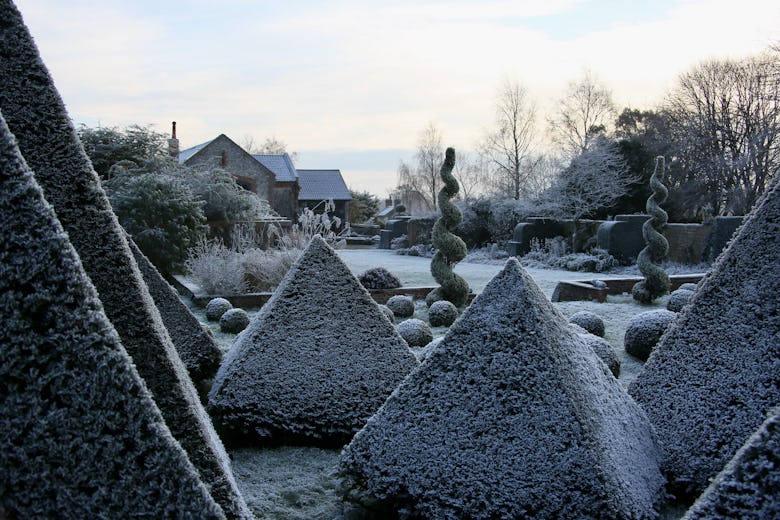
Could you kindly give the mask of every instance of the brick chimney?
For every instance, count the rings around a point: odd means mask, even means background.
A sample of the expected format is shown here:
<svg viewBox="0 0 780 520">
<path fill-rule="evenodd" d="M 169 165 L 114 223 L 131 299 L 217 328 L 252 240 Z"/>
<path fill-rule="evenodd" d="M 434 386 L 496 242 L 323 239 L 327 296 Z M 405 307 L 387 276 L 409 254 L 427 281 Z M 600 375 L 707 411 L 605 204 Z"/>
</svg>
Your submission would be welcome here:
<svg viewBox="0 0 780 520">
<path fill-rule="evenodd" d="M 171 137 L 168 141 L 168 152 L 170 156 L 178 160 L 179 152 L 179 141 L 176 135 L 176 123 L 174 120 L 172 123 L 172 132 Z"/>
</svg>

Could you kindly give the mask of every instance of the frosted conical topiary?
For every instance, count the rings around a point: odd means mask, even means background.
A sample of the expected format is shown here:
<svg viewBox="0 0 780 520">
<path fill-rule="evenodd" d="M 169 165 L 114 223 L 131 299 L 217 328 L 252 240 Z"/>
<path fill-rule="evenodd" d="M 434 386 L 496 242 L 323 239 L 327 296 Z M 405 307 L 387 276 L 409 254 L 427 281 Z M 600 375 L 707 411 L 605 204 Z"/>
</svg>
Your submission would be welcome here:
<svg viewBox="0 0 780 520">
<path fill-rule="evenodd" d="M 721 518 L 738 518 L 742 520 L 763 520 L 773 518 L 780 518 L 780 467 L 777 462 L 780 458 L 780 408 L 776 408 L 762 425 L 748 440 L 685 515 L 682 520 L 707 520 Z"/>
<path fill-rule="evenodd" d="M 0 115 L 0 314 L 3 318 L 0 327 L 0 516 L 11 518 L 152 518 L 191 517 L 215 519 L 224 517 L 185 454 L 170 433 L 105 314 L 95 292 L 63 230 L 22 159 Z"/>
<path fill-rule="evenodd" d="M 676 493 L 693 498 L 701 492 L 762 422 L 771 408 L 780 402 L 780 299 L 780 177 L 776 177 L 691 298 L 662 338 L 629 391 L 644 408 L 657 430 L 665 452 L 663 467 Z"/>
<path fill-rule="evenodd" d="M 359 430 L 398 384 L 418 363 L 385 315 L 339 257 L 319 236 L 315 236 L 291 268 L 270 299 L 232 346 L 217 374 L 209 398 L 209 409 L 224 436 L 243 442 L 252 440 L 330 445 L 343 445 Z"/>
<path fill-rule="evenodd" d="M 229 517 L 243 518 L 252 516 L 237 490 L 224 449 L 200 403 L 192 383 L 172 343 L 129 249 L 124 235 L 78 138 L 62 101 L 15 6 L 8 0 L 0 0 L 0 109 L 47 200 L 53 207 L 100 298 L 106 313 L 161 411 L 170 430 L 185 450 L 215 499 Z"/>
<path fill-rule="evenodd" d="M 556 311 L 515 258 L 510 260 L 472 303 L 422 365 L 407 378 L 342 452 L 341 465 L 349 498 L 377 508 L 372 513 L 396 512 L 416 518 L 651 518 L 662 479 L 656 462 L 659 455 L 647 418 L 588 346 L 575 334 L 565 318 Z"/>
<path fill-rule="evenodd" d="M 432 246 L 438 250 L 431 261 L 431 274 L 440 285 L 426 297 L 426 302 L 429 306 L 436 301 L 443 300 L 449 301 L 458 307 L 462 306 L 466 303 L 469 292 L 469 286 L 463 278 L 453 272 L 453 267 L 466 256 L 467 250 L 465 243 L 451 231 L 461 222 L 462 216 L 460 210 L 449 200 L 458 194 L 459 188 L 458 182 L 452 174 L 455 162 L 455 152 L 453 148 L 448 148 L 445 153 L 445 159 L 442 165 L 440 173 L 444 185 L 438 194 L 438 203 L 441 215 L 434 225 L 431 236 Z"/>
<path fill-rule="evenodd" d="M 178 293 L 163 277 L 159 272 L 143 254 L 132 240 L 128 240 L 130 249 L 157 308 L 160 313 L 163 322 L 180 357 L 193 381 L 199 381 L 212 378 L 216 372 L 221 362 L 222 354 L 213 338 L 207 329 L 202 326 L 198 320 L 181 300 Z"/>
<path fill-rule="evenodd" d="M 645 276 L 644 280 L 637 283 L 632 289 L 632 297 L 641 303 L 649 303 L 669 292 L 670 282 L 668 274 L 656 264 L 662 261 L 667 257 L 669 249 L 668 242 L 661 233 L 667 224 L 667 213 L 659 206 L 666 200 L 668 191 L 662 183 L 664 176 L 665 163 L 663 155 L 656 158 L 655 170 L 650 180 L 650 186 L 654 193 L 647 199 L 646 210 L 650 217 L 644 224 L 642 228 L 644 238 L 647 245 L 638 255 L 637 263 L 641 273 Z"/>
</svg>

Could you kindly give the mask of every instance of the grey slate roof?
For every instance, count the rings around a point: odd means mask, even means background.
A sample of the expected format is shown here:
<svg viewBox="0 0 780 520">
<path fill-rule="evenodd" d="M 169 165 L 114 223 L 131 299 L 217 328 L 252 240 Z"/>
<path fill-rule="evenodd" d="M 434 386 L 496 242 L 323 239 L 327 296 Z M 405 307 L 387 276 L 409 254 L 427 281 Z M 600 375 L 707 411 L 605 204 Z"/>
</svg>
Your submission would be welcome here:
<svg viewBox="0 0 780 520">
<path fill-rule="evenodd" d="M 172 342 L 133 258 L 122 230 L 77 135 L 60 96 L 19 13 L 8 0 L 0 0 L 0 110 L 18 142 L 18 146 L 79 256 L 85 271 L 97 290 L 106 313 L 161 411 L 170 430 L 185 450 L 216 501 L 229 517 L 248 518 L 252 516 L 237 489 L 225 451 L 198 399 L 197 393 Z"/>
<path fill-rule="evenodd" d="M 406 375 L 419 364 L 384 313 L 339 257 L 319 236 L 315 236 L 290 269 L 271 298 L 242 333 L 237 337 L 216 376 L 209 397 L 209 410 L 226 441 L 300 442 L 317 445 L 342 446 L 364 425 Z"/>
<path fill-rule="evenodd" d="M 657 463 L 660 454 L 646 416 L 592 350 L 587 347 L 514 258 L 509 260 L 503 270 L 495 276 L 418 368 L 410 374 L 341 454 L 341 471 L 346 480 L 346 497 L 380 504 L 404 518 L 655 518 L 653 507 L 663 482 Z"/>
<path fill-rule="evenodd" d="M 280 154 L 252 154 L 253 159 L 254 158 L 274 174 L 277 182 L 294 182 L 297 178 L 296 170 L 287 152 Z"/>
<path fill-rule="evenodd" d="M 695 496 L 702 491 L 764 420 L 770 409 L 780 403 L 780 260 L 780 176 L 776 176 L 692 297 L 659 342 L 639 376 L 629 388 L 629 392 L 643 406 L 654 425 L 664 448 L 663 468 L 675 492 Z"/>
<path fill-rule="evenodd" d="M 0 382 L 0 517 L 17 518 L 224 518 L 180 445 L 175 441 L 102 308 L 98 297 L 65 233 L 22 158 L 0 114 L 0 316 Z M 0 20 L 7 21 L 9 8 L 0 2 Z"/>
<path fill-rule="evenodd" d="M 178 160 L 179 164 L 184 164 L 187 160 L 193 156 L 198 152 L 214 141 L 213 139 L 186 149 L 179 152 Z"/>
<path fill-rule="evenodd" d="M 748 520 L 780 519 L 780 467 L 777 462 L 780 458 L 780 408 L 776 408 L 757 431 L 753 434 L 685 515 L 682 520 L 712 520 L 725 518 Z"/>
<path fill-rule="evenodd" d="M 321 170 L 305 169 L 298 170 L 300 189 L 298 200 L 311 200 L 316 201 L 333 199 L 334 200 L 352 200 L 349 190 L 345 183 L 340 170 L 336 169 Z"/>
</svg>

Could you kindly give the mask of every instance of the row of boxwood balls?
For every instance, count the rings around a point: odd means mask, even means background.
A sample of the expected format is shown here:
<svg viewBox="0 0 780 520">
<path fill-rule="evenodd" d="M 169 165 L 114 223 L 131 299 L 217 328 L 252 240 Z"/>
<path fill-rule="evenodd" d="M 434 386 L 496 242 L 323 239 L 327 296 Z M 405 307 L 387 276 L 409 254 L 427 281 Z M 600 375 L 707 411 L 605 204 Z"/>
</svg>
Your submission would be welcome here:
<svg viewBox="0 0 780 520">
<path fill-rule="evenodd" d="M 245 329 L 248 325 L 250 320 L 248 314 L 243 309 L 237 308 L 233 308 L 232 304 L 226 298 L 213 298 L 207 304 L 205 310 L 206 318 L 211 321 L 219 320 L 220 331 L 227 333 L 238 333 Z"/>
</svg>

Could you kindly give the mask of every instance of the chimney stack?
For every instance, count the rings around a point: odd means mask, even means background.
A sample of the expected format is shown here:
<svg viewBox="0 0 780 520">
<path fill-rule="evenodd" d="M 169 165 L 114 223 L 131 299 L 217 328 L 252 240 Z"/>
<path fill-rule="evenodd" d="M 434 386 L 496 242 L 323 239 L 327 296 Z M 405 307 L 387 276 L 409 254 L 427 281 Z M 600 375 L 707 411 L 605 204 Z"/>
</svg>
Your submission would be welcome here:
<svg viewBox="0 0 780 520">
<path fill-rule="evenodd" d="M 168 152 L 171 157 L 178 160 L 179 152 L 179 141 L 176 136 L 176 123 L 174 120 L 172 123 L 172 132 L 171 137 L 168 141 Z"/>
</svg>

